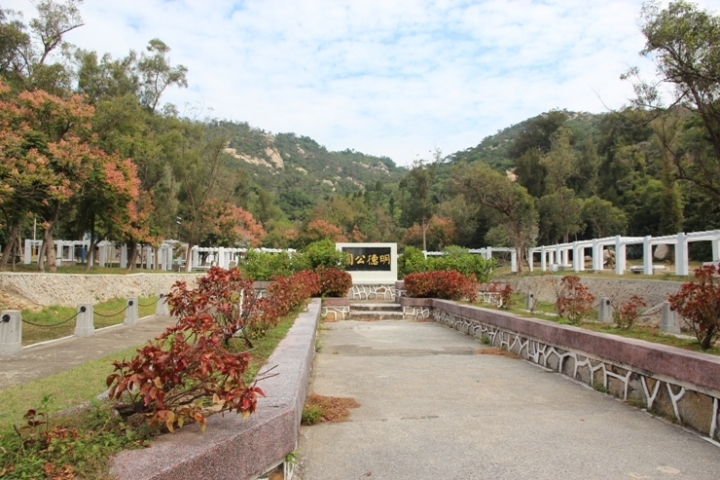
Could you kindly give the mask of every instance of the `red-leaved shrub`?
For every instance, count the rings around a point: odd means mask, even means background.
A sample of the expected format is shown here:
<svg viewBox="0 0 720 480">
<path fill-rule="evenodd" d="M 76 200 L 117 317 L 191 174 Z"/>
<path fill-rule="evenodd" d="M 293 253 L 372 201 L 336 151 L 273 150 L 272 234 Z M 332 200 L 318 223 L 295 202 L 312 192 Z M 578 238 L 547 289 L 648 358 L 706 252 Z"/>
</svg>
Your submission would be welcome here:
<svg viewBox="0 0 720 480">
<path fill-rule="evenodd" d="M 588 314 L 591 309 L 595 298 L 581 282 L 579 276 L 564 276 L 561 280 L 560 288 L 557 294 L 556 311 L 561 318 L 566 318 L 571 324 L 578 324 L 583 317 Z"/>
<path fill-rule="evenodd" d="M 512 306 L 513 302 L 512 296 L 513 290 L 510 284 L 490 283 L 487 288 L 491 292 L 498 293 L 500 297 L 499 307 L 503 309 L 508 309 Z"/>
<path fill-rule="evenodd" d="M 410 297 L 421 298 L 434 298 L 454 300 L 464 300 L 475 301 L 477 294 L 477 289 L 478 285 L 474 277 L 468 277 L 454 270 L 436 271 L 413 273 L 404 276 L 404 283 L 406 295 Z"/>
<path fill-rule="evenodd" d="M 633 295 L 625 302 L 620 305 L 613 313 L 615 324 L 620 328 L 627 329 L 631 328 L 634 323 L 640 315 L 640 310 L 648 305 L 640 296 Z"/>
<path fill-rule="evenodd" d="M 688 320 L 690 328 L 694 331 L 702 349 L 707 351 L 720 336 L 720 282 L 718 278 L 720 274 L 720 266 L 712 265 L 706 265 L 695 270 L 694 274 L 697 281 L 684 283 L 678 293 L 669 297 L 670 307 Z"/>
<path fill-rule="evenodd" d="M 326 268 L 321 266 L 316 270 L 320 280 L 320 294 L 324 297 L 343 297 L 347 295 L 352 285 L 352 277 L 348 272 L 335 268 Z"/>
<path fill-rule="evenodd" d="M 199 422 L 204 430 L 207 415 L 214 412 L 233 411 L 245 416 L 255 411 L 258 396 L 264 393 L 254 382 L 248 386 L 242 378 L 251 360 L 248 352 L 235 353 L 229 349 L 230 338 L 240 336 L 245 339 L 248 347 L 253 347 L 250 338 L 277 324 L 280 318 L 319 292 L 319 279 L 313 271 L 303 271 L 289 277 L 279 277 L 268 289 L 268 297 L 256 299 L 251 280 L 242 279 L 238 269 L 226 270 L 214 266 L 199 280 L 197 289 L 188 289 L 186 282 L 177 282 L 171 290 L 168 300 L 172 314 L 179 318 L 177 324 L 169 328 L 148 345 L 138 349 L 136 356 L 126 361 L 114 361 L 114 371 L 107 379 L 110 398 L 119 400 L 127 396 L 129 403 L 117 407 L 122 414 L 144 413 L 149 416 L 152 424 L 163 425 L 170 431 L 192 420 Z"/>
</svg>

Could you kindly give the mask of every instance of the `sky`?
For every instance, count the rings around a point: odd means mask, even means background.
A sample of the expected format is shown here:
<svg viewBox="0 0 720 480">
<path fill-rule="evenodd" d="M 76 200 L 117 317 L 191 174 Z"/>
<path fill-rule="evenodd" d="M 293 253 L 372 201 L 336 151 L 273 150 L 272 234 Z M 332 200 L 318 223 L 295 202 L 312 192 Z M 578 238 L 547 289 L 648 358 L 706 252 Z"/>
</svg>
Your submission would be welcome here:
<svg viewBox="0 0 720 480">
<path fill-rule="evenodd" d="M 187 66 L 188 89 L 171 88 L 160 101 L 174 103 L 181 113 L 201 119 L 212 118 L 240 121 L 272 133 L 290 132 L 310 137 L 330 150 L 352 149 L 369 154 L 389 157 L 399 165 L 410 165 L 417 160 L 429 160 L 438 148 L 446 155 L 478 145 L 486 136 L 553 108 L 600 113 L 625 106 L 633 95 L 632 85 L 619 76 L 636 65 L 647 79 L 656 71 L 651 60 L 639 56 L 645 42 L 638 26 L 642 0 L 500 0 L 478 1 L 446 0 L 87 0 L 80 7 L 85 26 L 68 33 L 65 40 L 81 48 L 124 58 L 130 50 L 143 51 L 150 39 L 159 38 L 171 48 L 170 63 Z M 3 0 L 2 8 L 22 11 L 26 22 L 35 15 L 31 0 Z M 720 12 L 720 0 L 696 1 L 702 9 Z"/>
</svg>

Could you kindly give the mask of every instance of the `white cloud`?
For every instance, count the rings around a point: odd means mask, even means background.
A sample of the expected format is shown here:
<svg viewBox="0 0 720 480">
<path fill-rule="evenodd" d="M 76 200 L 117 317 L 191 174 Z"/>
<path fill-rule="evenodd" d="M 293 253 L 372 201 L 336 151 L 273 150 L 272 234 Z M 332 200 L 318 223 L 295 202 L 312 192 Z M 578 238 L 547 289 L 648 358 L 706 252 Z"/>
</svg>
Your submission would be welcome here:
<svg viewBox="0 0 720 480">
<path fill-rule="evenodd" d="M 637 55 L 644 42 L 637 26 L 642 0 L 614 0 L 591 2 L 560 0 L 417 1 L 255 0 L 237 1 L 165 0 L 87 1 L 81 8 L 86 25 L 68 35 L 66 39 L 82 48 L 124 57 L 130 49 L 141 50 L 151 38 L 160 38 L 172 48 L 171 61 L 188 66 L 190 89 L 168 91 L 163 100 L 176 104 L 180 110 L 200 106 L 213 116 L 243 121 L 272 132 L 290 131 L 311 137 L 331 149 L 351 148 L 376 155 L 387 155 L 400 164 L 408 164 L 437 147 L 447 154 L 476 145 L 486 136 L 519 121 L 553 108 L 599 112 L 622 106 L 632 95 L 631 86 L 618 77 L 634 64 L 652 73 L 652 65 Z M 34 14 L 29 0 L 6 0 L 3 7 L 26 11 L 26 20 Z M 720 0 L 700 1 L 701 8 L 720 9 Z"/>
</svg>

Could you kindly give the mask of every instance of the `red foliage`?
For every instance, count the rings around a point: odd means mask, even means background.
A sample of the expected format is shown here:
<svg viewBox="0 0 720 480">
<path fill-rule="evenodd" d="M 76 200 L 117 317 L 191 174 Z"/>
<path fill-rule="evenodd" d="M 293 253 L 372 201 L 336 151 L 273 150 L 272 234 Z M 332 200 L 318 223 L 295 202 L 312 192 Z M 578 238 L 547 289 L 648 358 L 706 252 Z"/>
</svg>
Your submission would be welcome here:
<svg viewBox="0 0 720 480">
<path fill-rule="evenodd" d="M 316 270 L 320 280 L 320 295 L 324 297 L 342 297 L 346 296 L 352 285 L 352 276 L 345 271 L 337 268 L 325 268 L 321 266 Z"/>
<path fill-rule="evenodd" d="M 714 265 L 707 265 L 695 270 L 694 274 L 697 281 L 684 283 L 678 293 L 669 297 L 671 308 L 679 313 L 689 321 L 690 327 L 695 333 L 702 349 L 707 351 L 720 336 L 720 286 L 718 279 L 720 272 L 720 266 Z"/>
<path fill-rule="evenodd" d="M 508 309 L 512 306 L 513 302 L 512 296 L 513 292 L 511 285 L 507 284 L 494 283 L 490 283 L 488 286 L 488 291 L 495 292 L 500 294 L 500 308 L 504 309 Z"/>
<path fill-rule="evenodd" d="M 251 280 L 243 279 L 237 269 L 229 270 L 213 267 L 199 280 L 197 289 L 188 289 L 186 282 L 177 282 L 173 287 L 168 299 L 172 314 L 180 318 L 176 325 L 169 328 L 152 342 L 137 350 L 137 355 L 128 361 L 114 362 L 115 370 L 107 379 L 110 398 L 118 399 L 127 394 L 132 404 L 119 409 L 131 413 L 147 413 L 153 424 L 166 426 L 169 432 L 190 420 L 200 422 L 204 428 L 207 415 L 214 412 L 234 411 L 245 416 L 255 411 L 258 396 L 264 393 L 254 384 L 246 385 L 242 377 L 249 365 L 250 357 L 248 352 L 234 353 L 228 349 L 229 339 L 241 333 L 249 344 L 249 334 L 259 331 L 259 326 L 274 326 L 280 318 L 319 290 L 317 275 L 307 270 L 286 278 L 278 278 L 268 290 L 268 298 L 255 299 Z"/>
<path fill-rule="evenodd" d="M 583 317 L 591 310 L 595 298 L 588 290 L 586 286 L 582 285 L 578 276 L 564 276 L 561 280 L 561 286 L 557 296 L 556 309 L 559 316 L 566 319 L 573 324 L 578 324 Z"/>
<path fill-rule="evenodd" d="M 477 289 L 478 285 L 475 278 L 465 276 L 454 270 L 436 271 L 414 273 L 405 275 L 404 280 L 405 289 L 407 296 L 418 298 L 434 298 L 456 300 L 464 300 L 474 301 L 477 297 Z"/>
<path fill-rule="evenodd" d="M 639 317 L 639 313 L 641 309 L 647 306 L 647 303 L 640 297 L 636 295 L 632 295 L 629 299 L 613 312 L 613 316 L 617 327 L 629 329 Z"/>
<path fill-rule="evenodd" d="M 315 219 L 310 221 L 307 225 L 305 233 L 306 238 L 311 241 L 315 241 L 328 238 L 335 242 L 344 242 L 348 240 L 343 234 L 342 229 L 336 225 L 324 219 Z"/>
</svg>

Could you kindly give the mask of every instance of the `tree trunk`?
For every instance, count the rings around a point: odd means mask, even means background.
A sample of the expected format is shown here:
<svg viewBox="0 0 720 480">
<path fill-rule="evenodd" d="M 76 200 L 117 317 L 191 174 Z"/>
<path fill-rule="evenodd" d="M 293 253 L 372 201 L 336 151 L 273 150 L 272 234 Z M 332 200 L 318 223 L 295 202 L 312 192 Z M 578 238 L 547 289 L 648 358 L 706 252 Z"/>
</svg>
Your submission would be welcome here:
<svg viewBox="0 0 720 480">
<path fill-rule="evenodd" d="M 51 272 L 57 272 L 56 255 L 54 245 L 54 241 L 52 233 L 52 229 L 55 224 L 51 224 L 43 233 L 43 244 L 45 248 L 46 262 L 47 269 Z"/>
<path fill-rule="evenodd" d="M 38 252 L 38 268 L 39 270 L 44 272 L 45 266 L 44 256 L 45 254 L 46 249 L 46 245 L 44 241 L 43 241 L 40 248 Z"/>
<path fill-rule="evenodd" d="M 15 222 L 11 227 L 9 235 L 9 240 L 4 249 L 2 253 L 2 258 L 0 258 L 0 269 L 3 269 L 7 267 L 10 257 L 13 256 L 14 258 L 14 252 L 16 249 L 16 243 L 19 249 L 19 223 Z"/>
<path fill-rule="evenodd" d="M 138 246 L 138 242 L 132 241 L 127 243 L 128 249 L 128 262 L 127 269 L 133 271 L 136 267 L 136 262 L 139 251 Z"/>
<path fill-rule="evenodd" d="M 94 255 L 95 247 L 94 249 L 95 237 L 95 215 L 93 212 L 91 219 L 89 250 L 86 256 L 86 272 L 89 272 L 94 263 Z"/>
</svg>

